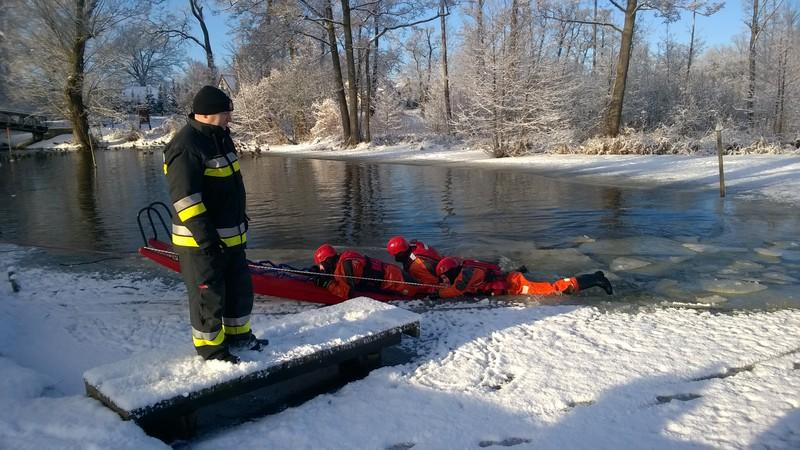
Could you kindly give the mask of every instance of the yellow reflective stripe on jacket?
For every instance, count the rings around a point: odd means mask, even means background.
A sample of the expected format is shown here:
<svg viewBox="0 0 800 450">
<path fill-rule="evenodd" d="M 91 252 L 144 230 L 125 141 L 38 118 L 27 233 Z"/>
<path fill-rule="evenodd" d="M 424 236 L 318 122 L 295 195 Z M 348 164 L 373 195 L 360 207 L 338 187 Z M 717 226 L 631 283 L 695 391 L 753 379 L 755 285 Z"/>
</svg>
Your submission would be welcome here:
<svg viewBox="0 0 800 450">
<path fill-rule="evenodd" d="M 184 222 L 191 218 L 199 215 L 206 212 L 206 207 L 202 202 L 187 208 L 177 213 L 180 219 L 180 220 Z"/>
<path fill-rule="evenodd" d="M 193 236 L 185 236 L 177 234 L 176 235 L 173 229 L 172 240 L 173 245 L 185 247 L 200 247 Z M 247 243 L 246 233 L 228 238 L 220 238 L 226 247 L 233 247 Z"/>
<path fill-rule="evenodd" d="M 214 177 L 227 177 L 232 175 L 236 172 L 240 170 L 239 162 L 234 160 L 231 165 L 219 168 L 206 168 L 203 175 Z"/>
<path fill-rule="evenodd" d="M 172 241 L 173 245 L 177 246 L 186 247 L 199 247 L 199 245 L 193 237 L 189 236 L 183 236 L 172 234 Z"/>
<path fill-rule="evenodd" d="M 193 343 L 195 347 L 210 346 L 218 346 L 223 343 L 225 338 L 225 334 L 222 329 L 216 332 L 208 333 L 201 332 L 195 329 L 192 329 L 192 337 Z"/>
<path fill-rule="evenodd" d="M 246 233 L 242 233 L 244 234 L 228 238 L 221 238 L 222 242 L 228 247 L 232 247 L 244 244 L 247 240 L 246 237 Z"/>
</svg>

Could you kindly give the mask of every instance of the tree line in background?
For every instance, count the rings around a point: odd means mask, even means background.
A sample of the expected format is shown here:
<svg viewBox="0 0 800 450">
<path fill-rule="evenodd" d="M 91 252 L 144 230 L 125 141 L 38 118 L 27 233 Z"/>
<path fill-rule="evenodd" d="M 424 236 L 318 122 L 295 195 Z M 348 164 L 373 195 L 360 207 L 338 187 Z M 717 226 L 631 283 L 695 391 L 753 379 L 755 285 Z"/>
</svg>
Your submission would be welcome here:
<svg viewBox="0 0 800 450">
<path fill-rule="evenodd" d="M 234 74 L 239 92 L 235 95 L 237 133 L 261 142 L 293 142 L 334 135 L 350 146 L 402 130 L 405 109 L 416 107 L 427 130 L 475 140 L 499 157 L 573 146 L 599 137 L 611 139 L 630 130 L 661 133 L 672 138 L 705 135 L 718 124 L 757 136 L 786 141 L 797 139 L 800 109 L 800 20 L 796 0 L 742 0 L 745 19 L 745 31 L 728 45 L 706 48 L 699 38 L 705 18 L 719 12 L 723 2 L 708 0 L 453 0 L 186 0 L 180 2 L 109 0 L 11 0 L 0 12 L 4 32 L 0 37 L 0 57 L 10 63 L 0 67 L 0 96 L 39 108 L 47 107 L 71 119 L 77 142 L 89 145 L 89 122 L 125 109 L 119 94 L 127 84 L 159 86 L 158 104 L 164 112 L 185 110 L 192 93 L 202 84 L 215 83 L 220 73 L 205 21 L 210 10 L 223 8 L 235 23 L 235 35 L 229 41 L 232 57 L 222 71 Z M 643 14 L 668 24 L 657 38 L 641 24 Z M 674 32 L 681 17 L 690 19 L 689 42 L 677 42 Z M 185 45 L 200 46 L 206 61 L 187 63 Z"/>
</svg>

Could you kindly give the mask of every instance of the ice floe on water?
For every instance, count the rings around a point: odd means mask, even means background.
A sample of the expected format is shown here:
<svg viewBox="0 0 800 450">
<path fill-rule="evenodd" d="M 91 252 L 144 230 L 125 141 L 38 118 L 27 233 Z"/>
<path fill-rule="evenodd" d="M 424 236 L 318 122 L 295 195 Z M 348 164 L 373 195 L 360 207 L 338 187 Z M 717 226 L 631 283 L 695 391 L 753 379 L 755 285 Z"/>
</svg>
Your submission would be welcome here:
<svg viewBox="0 0 800 450">
<path fill-rule="evenodd" d="M 653 263 L 632 257 L 618 257 L 613 260 L 610 265 L 611 270 L 616 271 L 628 271 L 644 267 Z"/>
<path fill-rule="evenodd" d="M 611 239 L 585 243 L 581 244 L 579 248 L 583 253 L 627 256 L 629 255 L 650 256 L 688 256 L 695 253 L 685 247 L 683 243 L 671 239 L 651 236 L 642 236 L 640 237 L 634 237 L 615 239 Z"/>
<path fill-rule="evenodd" d="M 761 291 L 768 289 L 766 285 L 756 282 L 728 279 L 715 279 L 711 280 L 701 280 L 700 284 L 703 289 L 707 291 L 724 294 L 730 294 L 737 295 L 748 294 Z"/>
</svg>

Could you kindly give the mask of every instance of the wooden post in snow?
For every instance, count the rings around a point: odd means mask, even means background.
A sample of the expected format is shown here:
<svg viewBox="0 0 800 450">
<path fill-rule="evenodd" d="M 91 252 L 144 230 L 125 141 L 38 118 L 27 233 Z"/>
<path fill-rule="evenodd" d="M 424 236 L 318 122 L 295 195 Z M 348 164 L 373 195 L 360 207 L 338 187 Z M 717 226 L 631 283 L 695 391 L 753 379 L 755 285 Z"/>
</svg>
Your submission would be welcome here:
<svg viewBox="0 0 800 450">
<path fill-rule="evenodd" d="M 715 129 L 716 135 L 716 144 L 718 157 L 719 175 L 720 197 L 725 197 L 725 184 L 724 180 L 723 157 L 722 132 L 723 128 L 721 124 L 717 124 Z"/>
</svg>

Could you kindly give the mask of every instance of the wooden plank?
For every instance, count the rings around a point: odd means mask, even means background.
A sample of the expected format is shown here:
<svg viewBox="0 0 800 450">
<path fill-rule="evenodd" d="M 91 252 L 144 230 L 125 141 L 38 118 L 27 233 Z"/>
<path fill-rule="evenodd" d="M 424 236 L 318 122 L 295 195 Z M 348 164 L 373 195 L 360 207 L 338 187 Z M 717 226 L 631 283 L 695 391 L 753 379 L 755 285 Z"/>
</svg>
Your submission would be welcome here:
<svg viewBox="0 0 800 450">
<path fill-rule="evenodd" d="M 237 365 L 219 362 L 207 362 L 194 355 L 181 352 L 164 361 L 164 352 L 136 355 L 129 360 L 111 364 L 87 371 L 84 375 L 86 392 L 127 420 L 133 420 L 141 424 L 188 415 L 199 408 L 308 373 L 380 352 L 384 348 L 399 343 L 403 334 L 419 335 L 419 315 L 373 300 L 360 298 L 312 311 L 307 311 L 286 319 L 284 329 L 267 334 L 273 339 L 294 339 L 283 343 L 283 348 L 272 345 L 264 353 L 248 352 L 243 354 L 243 362 Z M 337 335 L 338 329 L 357 333 L 351 337 Z M 199 384 L 194 378 L 204 378 Z"/>
</svg>

